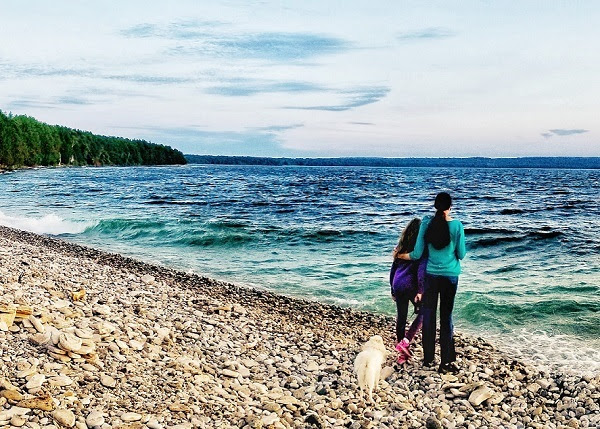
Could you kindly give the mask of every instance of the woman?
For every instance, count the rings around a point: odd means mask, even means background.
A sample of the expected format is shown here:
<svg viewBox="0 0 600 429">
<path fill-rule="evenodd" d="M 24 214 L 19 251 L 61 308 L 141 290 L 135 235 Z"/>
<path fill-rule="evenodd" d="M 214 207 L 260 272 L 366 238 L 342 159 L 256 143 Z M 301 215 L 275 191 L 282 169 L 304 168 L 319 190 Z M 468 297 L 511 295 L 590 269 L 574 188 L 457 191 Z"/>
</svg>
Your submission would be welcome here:
<svg viewBox="0 0 600 429">
<path fill-rule="evenodd" d="M 435 216 L 425 216 L 421 224 L 415 247 L 412 252 L 399 255 L 400 259 L 411 260 L 419 259 L 427 247 L 428 255 L 424 295 L 422 301 L 424 366 L 431 366 L 434 360 L 435 348 L 436 315 L 438 296 L 440 301 L 440 335 L 441 361 L 439 373 L 455 372 L 459 371 L 454 363 L 456 359 L 454 346 L 452 314 L 458 282 L 458 277 L 461 271 L 460 261 L 464 258 L 466 251 L 464 229 L 460 221 L 452 219 L 450 215 L 452 200 L 448 193 L 442 192 L 436 196 L 434 206 L 436 210 Z"/>
</svg>

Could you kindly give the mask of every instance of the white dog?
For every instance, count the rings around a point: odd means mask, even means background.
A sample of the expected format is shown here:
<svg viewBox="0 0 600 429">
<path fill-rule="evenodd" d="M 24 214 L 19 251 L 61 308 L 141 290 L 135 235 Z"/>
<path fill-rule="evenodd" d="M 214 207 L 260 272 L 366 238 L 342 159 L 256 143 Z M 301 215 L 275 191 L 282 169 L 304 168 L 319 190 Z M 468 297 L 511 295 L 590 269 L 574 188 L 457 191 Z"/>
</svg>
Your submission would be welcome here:
<svg viewBox="0 0 600 429">
<path fill-rule="evenodd" d="M 378 335 L 374 335 L 362 346 L 362 350 L 355 359 L 354 368 L 358 378 L 358 384 L 362 391 L 367 391 L 370 402 L 373 402 L 372 393 L 379 381 L 382 366 L 385 361 L 387 353 L 382 337 Z"/>
</svg>

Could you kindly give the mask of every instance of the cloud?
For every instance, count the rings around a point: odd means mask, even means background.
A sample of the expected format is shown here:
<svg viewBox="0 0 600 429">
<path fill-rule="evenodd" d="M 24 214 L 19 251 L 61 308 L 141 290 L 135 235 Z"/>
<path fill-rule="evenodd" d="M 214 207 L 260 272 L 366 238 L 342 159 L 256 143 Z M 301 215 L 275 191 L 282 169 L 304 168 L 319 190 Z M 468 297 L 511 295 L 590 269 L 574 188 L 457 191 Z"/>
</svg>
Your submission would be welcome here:
<svg viewBox="0 0 600 429">
<path fill-rule="evenodd" d="M 444 39 L 455 36 L 457 34 L 450 29 L 443 27 L 431 27 L 427 28 L 414 31 L 398 33 L 397 38 L 402 41 L 412 41 L 427 40 Z"/>
<path fill-rule="evenodd" d="M 222 57 L 266 60 L 275 61 L 287 61 L 302 60 L 328 54 L 333 54 L 345 51 L 353 47 L 350 42 L 342 39 L 325 35 L 309 33 L 271 32 L 231 34 L 231 26 L 222 22 L 212 21 L 179 21 L 164 26 L 148 23 L 141 24 L 119 31 L 122 36 L 130 38 L 161 38 L 174 41 L 179 43 L 166 51 L 171 54 L 179 56 L 204 55 L 216 58 Z"/>
<path fill-rule="evenodd" d="M 374 123 L 370 122 L 366 122 L 350 121 L 349 124 L 357 125 L 370 126 L 377 125 Z"/>
<path fill-rule="evenodd" d="M 291 155 L 289 151 L 282 149 L 282 142 L 277 132 L 301 126 L 301 124 L 286 126 L 275 126 L 238 131 L 220 131 L 206 130 L 195 126 L 171 128 L 167 127 L 124 127 L 128 129 L 134 129 L 137 135 L 143 134 L 145 138 L 151 141 L 177 147 L 185 153 L 200 154 L 223 155 L 277 156 Z"/>
<path fill-rule="evenodd" d="M 78 69 L 76 68 L 59 68 L 41 65 L 28 65 L 9 63 L 0 64 L 0 74 L 4 77 L 18 78 L 37 77 L 50 77 L 54 76 L 67 77 L 82 77 L 91 76 L 94 74 L 94 70 L 87 68 Z"/>
<path fill-rule="evenodd" d="M 80 106 L 93 104 L 92 102 L 84 98 L 68 96 L 63 96 L 59 97 L 55 97 L 48 100 L 30 99 L 13 100 L 5 106 L 8 111 L 14 110 L 18 111 L 24 109 L 54 109 L 70 105 Z"/>
<path fill-rule="evenodd" d="M 329 54 L 336 54 L 350 49 L 351 45 L 348 41 L 337 38 L 308 33 L 293 33 L 274 32 L 270 33 L 264 33 L 233 35 L 213 35 L 196 43 L 185 45 L 181 44 L 169 50 L 172 55 L 182 56 L 197 55 L 205 55 L 213 57 L 227 57 L 237 59 L 252 59 L 287 62 L 301 60 Z"/>
<path fill-rule="evenodd" d="M 578 134 L 586 133 L 590 130 L 580 129 L 553 129 L 548 131 L 556 135 L 563 136 Z"/>
<path fill-rule="evenodd" d="M 252 129 L 259 131 L 276 132 L 288 131 L 287 130 L 300 128 L 304 127 L 304 124 L 298 123 L 299 124 L 283 125 L 274 125 L 263 127 L 258 127 Z"/>
<path fill-rule="evenodd" d="M 60 107 L 54 103 L 43 102 L 36 100 L 16 100 L 9 102 L 6 106 L 6 110 L 9 111 L 15 110 L 18 111 L 22 109 L 54 109 Z"/>
<path fill-rule="evenodd" d="M 336 111 L 346 111 L 358 107 L 378 102 L 386 96 L 390 91 L 390 87 L 370 87 L 368 88 L 358 88 L 353 90 L 341 91 L 340 94 L 348 99 L 345 103 L 333 105 L 307 106 L 287 106 L 288 109 L 313 110 Z"/>
<path fill-rule="evenodd" d="M 261 93 L 296 93 L 322 91 L 328 90 L 327 88 L 308 82 L 295 81 L 279 82 L 268 82 L 256 80 L 242 79 L 238 83 L 234 83 L 211 87 L 206 90 L 207 93 L 228 96 L 249 96 Z"/>
<path fill-rule="evenodd" d="M 167 84 L 173 84 L 188 83 L 196 81 L 196 79 L 187 78 L 183 77 L 167 76 L 163 76 L 141 75 L 135 74 L 137 75 L 111 75 L 103 76 L 103 78 L 107 79 L 130 82 L 139 83 L 143 83 L 158 84 L 162 85 Z"/>
<path fill-rule="evenodd" d="M 176 40 L 196 40 L 201 39 L 208 35 L 208 31 L 221 26 L 226 25 L 222 22 L 214 21 L 186 20 L 188 21 L 177 21 L 165 26 L 148 23 L 143 23 L 119 31 L 121 35 L 130 38 L 164 38 Z"/>
<path fill-rule="evenodd" d="M 545 138 L 550 138 L 554 136 L 554 135 L 561 136 L 567 136 L 581 134 L 589 132 L 589 130 L 583 129 L 552 129 L 547 132 L 541 133 L 541 135 Z"/>
<path fill-rule="evenodd" d="M 75 105 L 88 105 L 92 104 L 90 101 L 82 98 L 76 97 L 64 96 L 62 97 L 58 97 L 55 101 L 56 104 L 60 104 L 62 105 L 66 104 Z"/>
</svg>

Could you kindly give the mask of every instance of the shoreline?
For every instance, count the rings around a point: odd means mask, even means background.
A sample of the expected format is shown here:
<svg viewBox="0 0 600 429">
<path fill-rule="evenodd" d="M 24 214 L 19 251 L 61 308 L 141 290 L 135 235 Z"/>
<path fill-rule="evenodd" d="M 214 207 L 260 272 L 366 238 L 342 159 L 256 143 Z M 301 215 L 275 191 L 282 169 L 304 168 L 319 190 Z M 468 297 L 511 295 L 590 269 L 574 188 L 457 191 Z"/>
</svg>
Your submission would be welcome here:
<svg viewBox="0 0 600 429">
<path fill-rule="evenodd" d="M 595 427 L 600 424 L 600 377 L 546 372 L 506 356 L 483 339 L 455 334 L 461 372 L 455 376 L 422 370 L 418 343 L 413 361 L 397 371 L 391 353 L 386 364 L 392 368 L 375 393 L 375 405 L 363 403 L 351 368 L 362 343 L 375 334 L 382 335 L 389 351 L 393 350 L 393 317 L 378 315 L 230 284 L 48 237 L 0 226 L 0 304 L 30 306 L 33 315 L 20 318 L 6 331 L 0 330 L 0 357 L 3 363 L 0 375 L 0 427 L 22 423 L 34 429 L 58 427 L 101 428 L 281 427 L 424 427 L 427 421 L 447 427 Z M 90 353 L 61 349 L 50 333 L 77 335 L 93 349 Z M 50 395 L 53 410 L 26 409 L 24 401 L 46 396 Z M 81 290 L 86 291 L 82 300 L 75 300 Z"/>
</svg>

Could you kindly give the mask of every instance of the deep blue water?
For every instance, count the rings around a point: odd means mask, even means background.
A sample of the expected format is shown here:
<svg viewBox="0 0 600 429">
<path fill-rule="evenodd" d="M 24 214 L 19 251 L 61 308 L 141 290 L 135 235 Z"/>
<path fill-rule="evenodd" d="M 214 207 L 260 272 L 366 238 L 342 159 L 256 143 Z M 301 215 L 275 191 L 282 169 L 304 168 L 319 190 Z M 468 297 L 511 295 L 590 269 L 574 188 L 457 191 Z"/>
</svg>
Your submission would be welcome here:
<svg viewBox="0 0 600 429">
<path fill-rule="evenodd" d="M 26 170 L 0 176 L 0 192 L 3 197 L 0 219 L 1 224 L 58 236 L 76 242 L 232 282 L 375 312 L 394 314 L 387 281 L 392 250 L 404 225 L 412 218 L 432 213 L 432 198 L 441 190 L 449 191 L 455 199 L 452 215 L 463 222 L 467 235 L 468 254 L 463 265 L 456 302 L 455 329 L 481 336 L 514 354 L 554 368 L 584 372 L 600 370 L 600 218 L 597 201 L 600 194 L 600 170 L 525 169 L 318 167 L 214 166 L 190 165 L 181 167 L 92 168 Z"/>
</svg>

